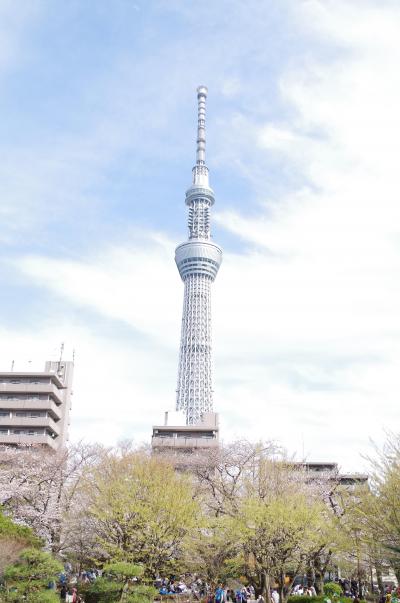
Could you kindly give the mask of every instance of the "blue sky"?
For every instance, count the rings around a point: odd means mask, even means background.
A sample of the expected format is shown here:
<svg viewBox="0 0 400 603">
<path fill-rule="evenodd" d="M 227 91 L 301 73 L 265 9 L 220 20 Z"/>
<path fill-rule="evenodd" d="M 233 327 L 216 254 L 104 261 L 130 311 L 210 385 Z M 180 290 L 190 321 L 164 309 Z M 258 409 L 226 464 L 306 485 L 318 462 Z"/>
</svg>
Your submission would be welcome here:
<svg viewBox="0 0 400 603">
<path fill-rule="evenodd" d="M 207 157 L 217 201 L 213 213 L 213 238 L 225 248 L 224 262 L 214 288 L 215 398 L 225 440 L 238 437 L 274 439 L 306 458 L 339 461 L 345 468 L 360 469 L 371 437 L 381 442 L 385 430 L 398 428 L 400 322 L 398 311 L 399 229 L 398 178 L 400 77 L 398 73 L 400 11 L 395 1 L 321 0 L 138 1 L 128 0 L 56 3 L 44 0 L 3 0 L 0 4 L 0 208 L 1 280 L 1 363 L 6 369 L 12 360 L 22 369 L 30 359 L 38 366 L 55 355 L 62 341 L 68 358 L 76 350 L 76 372 L 71 438 L 114 442 L 121 438 L 148 439 L 152 426 L 174 402 L 182 295 L 183 291 L 173 260 L 174 246 L 186 238 L 184 194 L 190 180 L 195 151 L 196 87 L 202 83 L 210 88 L 207 109 Z"/>
</svg>

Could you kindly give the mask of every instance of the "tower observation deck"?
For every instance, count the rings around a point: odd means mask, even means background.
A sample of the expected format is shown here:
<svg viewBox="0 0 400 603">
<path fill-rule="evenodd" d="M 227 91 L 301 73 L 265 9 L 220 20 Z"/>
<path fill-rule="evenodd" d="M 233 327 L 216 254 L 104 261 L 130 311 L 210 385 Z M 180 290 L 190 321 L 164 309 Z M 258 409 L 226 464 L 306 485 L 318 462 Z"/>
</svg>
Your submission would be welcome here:
<svg viewBox="0 0 400 603">
<path fill-rule="evenodd" d="M 188 240 L 176 248 L 175 259 L 180 275 L 184 283 L 184 294 L 178 375 L 176 410 L 184 412 L 187 425 L 197 424 L 201 422 L 203 414 L 213 412 L 212 347 L 211 320 L 211 284 L 215 279 L 222 261 L 222 249 L 211 241 L 210 224 L 210 209 L 215 202 L 214 193 L 209 184 L 209 177 L 205 156 L 206 137 L 205 116 L 207 89 L 204 85 L 197 88 L 198 108 L 198 118 L 196 163 L 192 170 L 192 184 L 186 192 L 186 204 L 188 208 Z"/>
</svg>

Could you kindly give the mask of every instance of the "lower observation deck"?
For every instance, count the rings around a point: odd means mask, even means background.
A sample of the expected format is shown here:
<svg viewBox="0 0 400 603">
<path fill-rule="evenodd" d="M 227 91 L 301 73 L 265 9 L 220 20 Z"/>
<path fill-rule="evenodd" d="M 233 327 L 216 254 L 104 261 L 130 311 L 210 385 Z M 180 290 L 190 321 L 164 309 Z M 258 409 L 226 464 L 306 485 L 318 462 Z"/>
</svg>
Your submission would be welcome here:
<svg viewBox="0 0 400 603">
<path fill-rule="evenodd" d="M 214 281 L 222 261 L 222 249 L 217 245 L 207 240 L 193 239 L 179 245 L 176 249 L 175 254 L 175 259 L 180 275 L 183 281 L 189 275 L 197 274 L 207 276 Z"/>
</svg>

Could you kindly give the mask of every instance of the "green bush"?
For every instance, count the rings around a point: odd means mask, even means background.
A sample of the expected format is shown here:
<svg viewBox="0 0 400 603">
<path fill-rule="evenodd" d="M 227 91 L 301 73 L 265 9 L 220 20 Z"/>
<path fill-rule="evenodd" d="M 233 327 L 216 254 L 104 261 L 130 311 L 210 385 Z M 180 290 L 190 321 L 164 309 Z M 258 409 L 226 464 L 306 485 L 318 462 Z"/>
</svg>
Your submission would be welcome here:
<svg viewBox="0 0 400 603">
<path fill-rule="evenodd" d="M 110 581 L 105 578 L 97 578 L 93 583 L 81 585 L 79 588 L 79 593 L 84 596 L 85 603 L 112 603 L 120 599 L 122 586 L 118 583 Z"/>
<path fill-rule="evenodd" d="M 311 597 L 306 595 L 294 595 L 289 597 L 288 602 L 289 603 L 324 603 L 326 597 L 322 595 L 318 596 Z"/>
<path fill-rule="evenodd" d="M 141 566 L 125 562 L 114 562 L 104 566 L 103 570 L 105 574 L 109 574 L 116 577 L 116 578 L 123 579 L 138 577 L 143 576 L 143 567 Z"/>
<path fill-rule="evenodd" d="M 304 595 L 298 596 L 294 595 L 289 597 L 288 603 L 325 603 L 328 595 L 321 595 L 312 597 Z M 353 599 L 347 597 L 334 595 L 331 600 L 335 603 L 353 603 Z M 360 603 L 368 603 L 365 601 L 360 599 Z"/>
<path fill-rule="evenodd" d="M 333 582 L 328 582 L 323 586 L 324 593 L 327 597 L 331 598 L 335 596 L 336 596 L 340 597 L 343 593 L 342 589 L 339 584 L 337 584 Z"/>
<path fill-rule="evenodd" d="M 152 586 L 139 585 L 135 587 L 127 599 L 127 603 L 152 603 L 158 591 Z"/>
<path fill-rule="evenodd" d="M 0 513 L 0 539 L 7 538 L 13 538 L 17 540 L 22 540 L 27 545 L 37 546 L 41 545 L 40 539 L 35 536 L 30 528 L 16 524 L 8 517 L 1 512 Z"/>
<path fill-rule="evenodd" d="M 58 603 L 59 599 L 55 591 L 47 590 L 47 586 L 51 580 L 55 580 L 57 576 L 62 570 L 62 565 L 52 557 L 49 553 L 41 551 L 37 549 L 31 548 L 22 552 L 17 562 L 6 567 L 3 575 L 5 584 L 8 591 L 1 599 L 5 603 L 19 602 L 30 603 Z"/>
<path fill-rule="evenodd" d="M 79 586 L 79 593 L 84 596 L 85 603 L 113 603 L 120 600 L 123 583 L 114 581 L 104 577 L 96 579 L 93 583 Z M 126 593 L 124 603 L 152 603 L 157 590 L 152 587 L 142 585 L 134 586 Z"/>
<path fill-rule="evenodd" d="M 8 592 L 10 593 L 0 595 L 0 601 L 3 603 L 19 603 L 23 600 L 24 603 L 60 603 L 60 599 L 59 595 L 55 592 L 50 590 L 27 594 L 22 600 L 20 591 Z"/>
</svg>

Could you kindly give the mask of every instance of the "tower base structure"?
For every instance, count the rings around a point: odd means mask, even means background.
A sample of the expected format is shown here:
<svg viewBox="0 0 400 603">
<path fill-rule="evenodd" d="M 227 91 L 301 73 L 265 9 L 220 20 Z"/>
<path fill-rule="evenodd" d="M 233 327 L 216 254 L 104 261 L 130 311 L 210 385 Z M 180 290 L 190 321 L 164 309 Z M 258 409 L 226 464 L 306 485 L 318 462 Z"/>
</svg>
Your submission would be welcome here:
<svg viewBox="0 0 400 603">
<path fill-rule="evenodd" d="M 153 426 L 152 445 L 152 451 L 158 452 L 175 450 L 177 452 L 185 452 L 189 453 L 201 450 L 214 449 L 219 446 L 219 436 L 218 413 L 210 412 L 203 413 L 200 422 L 189 425 L 180 420 L 179 413 L 166 411 L 164 425 Z"/>
</svg>

